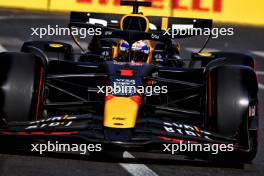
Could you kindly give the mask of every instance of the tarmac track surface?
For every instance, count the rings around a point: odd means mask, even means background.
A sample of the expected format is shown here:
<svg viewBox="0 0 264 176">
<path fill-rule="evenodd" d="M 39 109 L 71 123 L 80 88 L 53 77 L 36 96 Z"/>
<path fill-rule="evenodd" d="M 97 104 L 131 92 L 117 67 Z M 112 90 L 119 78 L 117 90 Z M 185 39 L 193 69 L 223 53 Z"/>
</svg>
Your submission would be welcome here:
<svg viewBox="0 0 264 176">
<path fill-rule="evenodd" d="M 235 32 L 235 36 L 220 37 L 211 41 L 208 46 L 208 50 L 231 51 L 243 52 L 254 56 L 257 62 L 257 69 L 260 80 L 259 90 L 260 112 L 260 140 L 258 154 L 252 164 L 239 165 L 234 163 L 215 163 L 198 160 L 193 160 L 180 156 L 169 156 L 169 158 L 162 155 L 145 154 L 132 152 L 132 153 L 125 152 L 122 157 L 116 157 L 112 155 L 94 159 L 87 156 L 82 156 L 74 154 L 48 154 L 43 156 L 33 155 L 30 153 L 22 153 L 0 154 L 0 175 L 12 176 L 25 175 L 39 176 L 56 175 L 72 176 L 76 175 L 80 176 L 85 175 L 97 176 L 102 175 L 122 175 L 145 176 L 196 175 L 212 175 L 216 176 L 221 175 L 261 175 L 264 171 L 264 146 L 263 142 L 264 130 L 263 112 L 264 98 L 263 86 L 264 80 L 264 36 L 263 32 L 264 28 L 233 25 Z M 0 10 L 0 52 L 5 51 L 19 51 L 24 41 L 31 40 L 41 40 L 36 36 L 31 36 L 32 31 L 31 27 L 47 27 L 47 25 L 59 25 L 61 28 L 67 26 L 68 20 L 68 14 L 52 14 L 32 12 L 24 13 L 17 11 Z M 182 41 L 183 57 L 188 57 L 191 51 L 199 50 L 200 43 L 196 40 Z M 53 40 L 57 39 L 69 42 L 71 41 L 70 37 L 45 36 L 43 40 Z"/>
</svg>

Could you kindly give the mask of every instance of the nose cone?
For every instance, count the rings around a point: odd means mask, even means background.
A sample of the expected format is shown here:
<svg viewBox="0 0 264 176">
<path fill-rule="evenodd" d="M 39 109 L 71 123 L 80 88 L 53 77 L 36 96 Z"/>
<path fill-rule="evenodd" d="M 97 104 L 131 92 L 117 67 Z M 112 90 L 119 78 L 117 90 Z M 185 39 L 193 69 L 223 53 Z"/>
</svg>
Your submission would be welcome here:
<svg viewBox="0 0 264 176">
<path fill-rule="evenodd" d="M 125 97 L 115 97 L 110 95 L 110 98 L 106 97 L 105 101 L 104 118 L 104 125 L 105 127 L 114 128 L 134 128 L 135 126 L 136 121 L 140 104 L 141 102 L 141 97 L 139 96 Z"/>
</svg>

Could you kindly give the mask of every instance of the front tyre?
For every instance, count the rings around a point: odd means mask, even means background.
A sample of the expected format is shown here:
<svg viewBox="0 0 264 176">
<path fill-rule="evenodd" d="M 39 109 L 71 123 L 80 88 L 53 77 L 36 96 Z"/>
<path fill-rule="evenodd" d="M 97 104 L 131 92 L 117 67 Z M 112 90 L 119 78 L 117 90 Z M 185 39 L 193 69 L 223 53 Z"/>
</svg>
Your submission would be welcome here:
<svg viewBox="0 0 264 176">
<path fill-rule="evenodd" d="M 4 120 L 8 122 L 13 121 L 25 121 L 34 120 L 38 119 L 41 113 L 43 92 L 44 78 L 44 65 L 41 59 L 31 54 L 21 53 L 13 53 L 7 52 L 0 54 L 0 108 L 1 116 Z"/>
<path fill-rule="evenodd" d="M 244 66 L 233 66 L 219 66 L 208 70 L 206 78 L 207 88 L 207 112 L 205 120 L 205 125 L 208 130 L 227 137 L 233 138 L 237 140 L 236 144 L 239 148 L 239 150 L 235 150 L 231 155 L 229 152 L 223 153 L 225 159 L 226 157 L 237 160 L 243 162 L 251 162 L 255 157 L 257 152 L 258 140 L 258 118 L 257 109 L 258 99 L 257 97 L 258 87 L 256 75 L 252 68 Z"/>
</svg>

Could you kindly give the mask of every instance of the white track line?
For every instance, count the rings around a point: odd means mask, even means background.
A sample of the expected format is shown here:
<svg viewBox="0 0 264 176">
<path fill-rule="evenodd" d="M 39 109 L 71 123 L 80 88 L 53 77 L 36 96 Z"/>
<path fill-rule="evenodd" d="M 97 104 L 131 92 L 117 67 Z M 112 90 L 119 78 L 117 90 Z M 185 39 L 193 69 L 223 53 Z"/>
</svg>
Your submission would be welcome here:
<svg viewBox="0 0 264 176">
<path fill-rule="evenodd" d="M 0 52 L 4 52 L 7 51 L 6 48 L 4 48 L 0 43 Z"/>
<path fill-rule="evenodd" d="M 264 75 L 264 71 L 257 71 L 256 73 L 259 75 L 263 76 Z"/>
<path fill-rule="evenodd" d="M 0 37 L 1 45 L 8 45 L 15 46 L 19 48 L 20 48 L 20 46 L 25 42 L 21 40 L 21 39 L 13 37 L 4 37 L 2 36 Z"/>
<path fill-rule="evenodd" d="M 259 85 L 259 89 L 264 90 L 264 85 L 259 83 L 258 87 Z"/>
<path fill-rule="evenodd" d="M 256 71 L 257 75 L 262 76 L 264 75 L 264 71 L 257 71 L 257 73 Z M 264 90 L 264 85 L 260 83 L 259 84 L 259 89 L 260 89 Z"/>
<path fill-rule="evenodd" d="M 264 59 L 264 51 L 251 51 L 251 53 L 257 56 L 263 57 Z"/>
<path fill-rule="evenodd" d="M 133 176 L 158 176 L 157 174 L 145 165 L 143 164 L 135 164 L 123 163 L 119 163 L 122 168 L 124 169 Z M 123 154 L 123 158 L 136 158 L 128 152 L 124 152 Z"/>
</svg>

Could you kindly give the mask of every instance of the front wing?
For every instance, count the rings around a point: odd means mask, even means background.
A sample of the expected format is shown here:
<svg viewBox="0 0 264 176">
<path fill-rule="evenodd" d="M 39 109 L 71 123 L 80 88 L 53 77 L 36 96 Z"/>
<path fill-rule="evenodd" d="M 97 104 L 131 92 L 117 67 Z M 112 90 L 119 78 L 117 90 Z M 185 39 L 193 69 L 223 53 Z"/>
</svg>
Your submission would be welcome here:
<svg viewBox="0 0 264 176">
<path fill-rule="evenodd" d="M 0 132 L 0 139 L 10 141 L 22 141 L 27 140 L 32 141 L 55 140 L 71 142 L 90 143 L 100 143 L 108 148 L 122 148 L 125 150 L 141 149 L 145 148 L 149 150 L 161 150 L 161 145 L 169 143 L 173 144 L 175 143 L 186 142 L 206 144 L 236 144 L 236 140 L 232 138 L 228 138 L 208 131 L 203 130 L 197 126 L 184 124 L 177 122 L 167 121 L 151 118 L 138 118 L 135 129 L 119 129 L 106 128 L 102 125 L 103 118 L 99 116 L 95 116 L 91 114 L 85 114 L 81 115 L 73 115 L 57 116 L 37 121 L 23 122 L 12 122 L 1 127 Z"/>
</svg>

